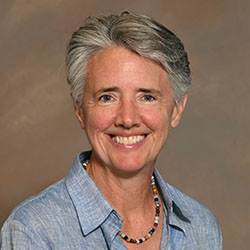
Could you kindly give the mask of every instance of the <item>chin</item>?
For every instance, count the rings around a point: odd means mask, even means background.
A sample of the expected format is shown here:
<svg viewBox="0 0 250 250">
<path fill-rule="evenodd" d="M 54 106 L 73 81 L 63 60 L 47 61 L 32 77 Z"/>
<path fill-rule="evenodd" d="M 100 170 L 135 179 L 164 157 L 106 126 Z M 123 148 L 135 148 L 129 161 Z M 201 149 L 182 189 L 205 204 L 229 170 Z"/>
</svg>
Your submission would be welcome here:
<svg viewBox="0 0 250 250">
<path fill-rule="evenodd" d="M 116 160 L 111 162 L 112 165 L 114 169 L 115 169 L 119 172 L 128 173 L 133 173 L 138 172 L 148 166 L 150 169 L 153 165 L 153 160 L 151 163 L 144 161 L 146 160 L 136 158 L 136 159 L 129 158 L 129 160 L 127 156 L 124 160 L 120 157 Z"/>
</svg>

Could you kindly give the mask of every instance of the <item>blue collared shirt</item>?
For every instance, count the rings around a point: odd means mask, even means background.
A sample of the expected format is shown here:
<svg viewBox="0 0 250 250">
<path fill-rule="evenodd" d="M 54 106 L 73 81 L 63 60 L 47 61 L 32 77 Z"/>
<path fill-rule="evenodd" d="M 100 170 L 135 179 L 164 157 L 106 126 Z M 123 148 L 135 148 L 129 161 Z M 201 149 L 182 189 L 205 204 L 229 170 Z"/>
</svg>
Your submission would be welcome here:
<svg viewBox="0 0 250 250">
<path fill-rule="evenodd" d="M 2 227 L 0 241 L 1 250 L 8 250 L 12 249 L 25 250 L 46 250 L 50 249 L 67 250 L 81 249 L 92 250 L 96 249 L 99 250 L 109 249 L 114 250 L 123 250 L 127 249 L 122 240 L 118 234 L 122 227 L 122 218 L 108 202 L 83 168 L 82 163 L 90 157 L 90 152 L 85 152 L 78 155 L 68 175 L 63 179 L 45 190 L 36 196 L 30 198 L 19 205 L 12 213 Z M 214 215 L 202 204 L 178 190 L 164 181 L 157 170 L 155 169 L 154 173 L 159 192 L 161 193 L 164 203 L 165 214 L 161 245 L 161 249 L 182 250 L 218 250 L 222 249 L 222 240 L 220 228 Z"/>
</svg>

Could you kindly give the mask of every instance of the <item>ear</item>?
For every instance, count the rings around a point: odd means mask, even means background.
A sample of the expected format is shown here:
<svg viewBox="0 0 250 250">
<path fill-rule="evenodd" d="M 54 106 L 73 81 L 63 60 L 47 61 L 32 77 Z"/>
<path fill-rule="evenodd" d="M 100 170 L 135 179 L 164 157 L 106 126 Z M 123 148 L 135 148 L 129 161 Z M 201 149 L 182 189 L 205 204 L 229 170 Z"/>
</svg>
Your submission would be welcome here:
<svg viewBox="0 0 250 250">
<path fill-rule="evenodd" d="M 75 114 L 80 123 L 82 129 L 85 129 L 85 125 L 83 113 L 82 108 L 80 108 L 78 104 L 77 102 L 74 106 Z"/>
<path fill-rule="evenodd" d="M 188 93 L 186 93 L 181 101 L 177 104 L 175 104 L 171 119 L 171 127 L 173 128 L 177 127 L 180 121 L 182 113 L 184 110 L 188 97 Z"/>
</svg>

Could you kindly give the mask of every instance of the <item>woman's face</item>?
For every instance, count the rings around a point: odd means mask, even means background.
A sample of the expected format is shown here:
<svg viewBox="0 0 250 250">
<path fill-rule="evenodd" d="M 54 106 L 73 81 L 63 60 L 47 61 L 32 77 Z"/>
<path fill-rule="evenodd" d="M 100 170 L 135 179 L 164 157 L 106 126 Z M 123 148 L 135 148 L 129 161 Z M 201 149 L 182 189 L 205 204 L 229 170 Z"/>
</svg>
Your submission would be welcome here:
<svg viewBox="0 0 250 250">
<path fill-rule="evenodd" d="M 172 96 L 170 84 L 166 72 L 157 64 L 151 60 L 139 56 L 123 48 L 116 47 L 107 49 L 96 55 L 91 61 L 88 68 L 87 80 L 84 91 L 84 96 L 82 109 L 76 108 L 76 114 L 83 128 L 85 129 L 93 150 L 92 156 L 98 159 L 99 163 L 114 170 L 125 172 L 137 171 L 146 167 L 153 167 L 156 159 L 168 136 L 170 126 L 175 127 L 177 126 L 186 102 L 186 97 L 177 107 Z"/>
</svg>

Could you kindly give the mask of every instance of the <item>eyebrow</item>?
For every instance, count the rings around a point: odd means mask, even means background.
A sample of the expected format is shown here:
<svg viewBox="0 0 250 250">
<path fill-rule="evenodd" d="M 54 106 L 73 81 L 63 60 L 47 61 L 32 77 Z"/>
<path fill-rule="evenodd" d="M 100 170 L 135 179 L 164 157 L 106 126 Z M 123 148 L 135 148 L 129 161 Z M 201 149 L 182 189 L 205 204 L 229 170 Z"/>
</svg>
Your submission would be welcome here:
<svg viewBox="0 0 250 250">
<path fill-rule="evenodd" d="M 95 96 L 101 93 L 113 92 L 117 92 L 119 90 L 118 87 L 110 87 L 106 88 L 102 88 L 97 91 L 96 90 Z"/>
<path fill-rule="evenodd" d="M 140 88 L 135 91 L 137 92 L 150 93 L 155 94 L 159 96 L 163 95 L 162 94 L 161 92 L 155 89 L 149 88 L 150 89 L 146 88 Z M 115 87 L 102 88 L 98 90 L 95 94 L 95 96 L 101 93 L 114 92 L 118 92 L 119 90 L 119 88 L 114 86 Z"/>
<path fill-rule="evenodd" d="M 162 95 L 161 92 L 155 89 L 151 89 L 150 87 L 150 89 L 144 88 L 140 88 L 136 91 L 139 92 L 147 93 L 151 93 L 161 96 Z"/>
</svg>

